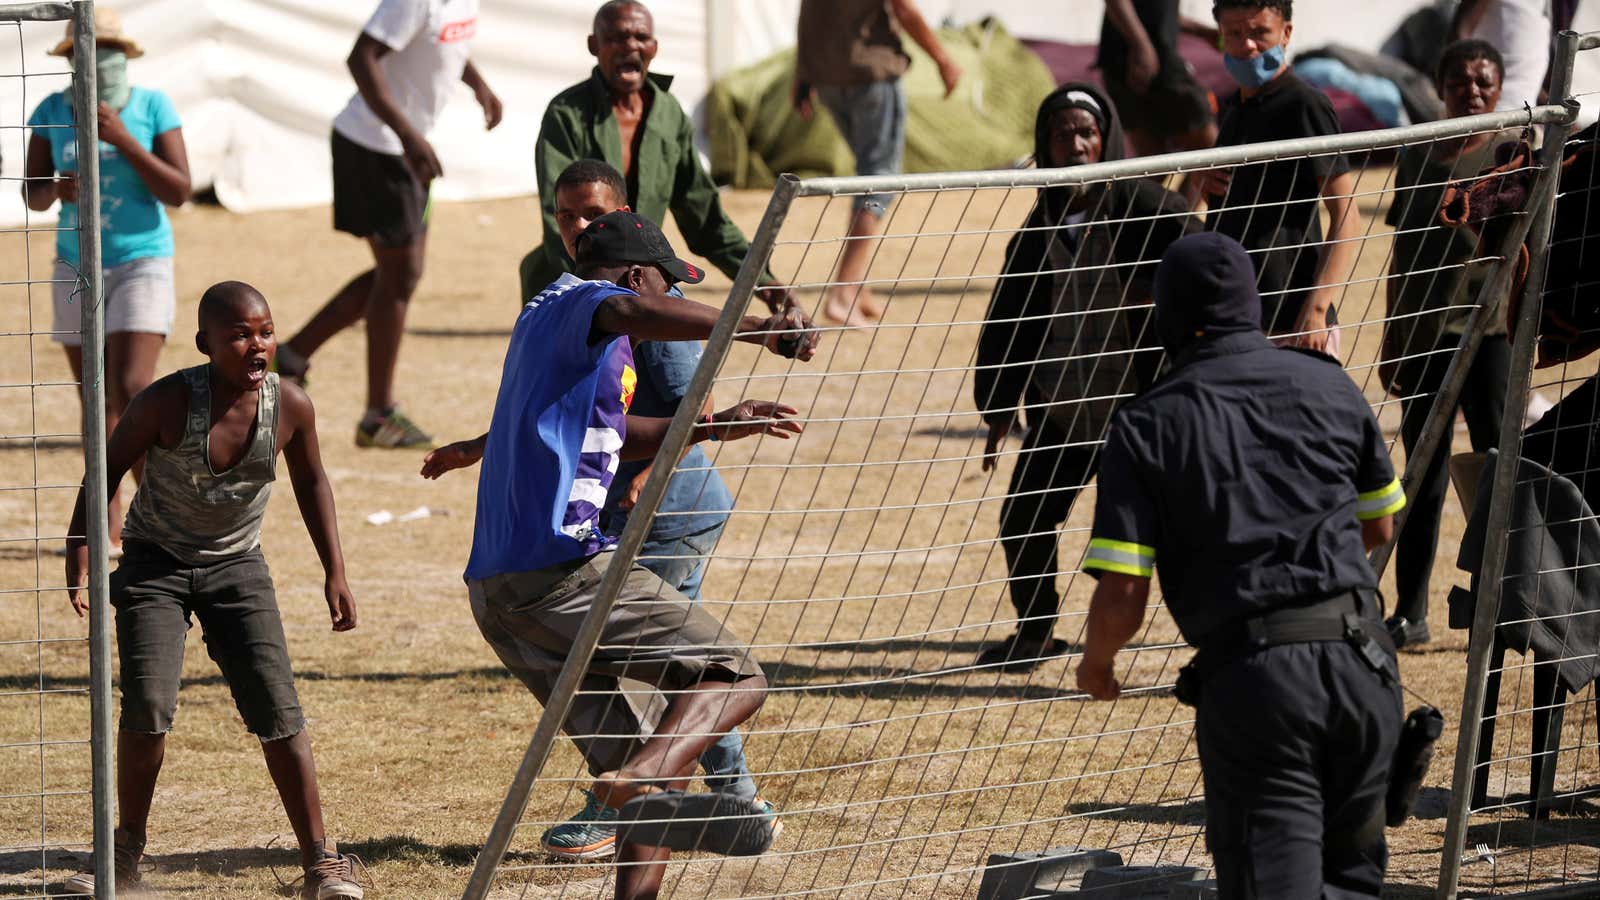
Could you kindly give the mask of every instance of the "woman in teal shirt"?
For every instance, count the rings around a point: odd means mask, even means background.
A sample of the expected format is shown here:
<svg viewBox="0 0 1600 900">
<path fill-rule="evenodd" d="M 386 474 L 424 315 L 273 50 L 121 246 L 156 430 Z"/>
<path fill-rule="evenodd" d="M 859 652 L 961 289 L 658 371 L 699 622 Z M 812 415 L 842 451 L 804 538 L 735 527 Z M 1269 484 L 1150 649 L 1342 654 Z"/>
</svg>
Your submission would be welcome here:
<svg viewBox="0 0 1600 900">
<path fill-rule="evenodd" d="M 103 6 L 95 10 L 101 209 L 102 260 L 106 325 L 106 428 L 112 431 L 129 400 L 151 382 L 161 347 L 172 326 L 175 302 L 172 231 L 163 206 L 180 206 L 190 195 L 190 179 L 180 121 L 170 101 L 162 92 L 130 85 L 126 61 L 144 54 L 138 44 L 124 34 L 116 12 Z M 82 380 L 82 357 L 78 285 L 79 266 L 77 188 L 77 155 L 70 88 L 46 97 L 31 114 L 23 195 L 30 209 L 43 212 L 59 199 L 61 205 L 53 282 L 53 339 L 64 346 L 75 380 Z M 121 517 L 114 499 L 110 521 L 113 547 L 120 547 Z M 67 36 L 50 54 L 72 57 L 72 29 L 69 22 Z"/>
</svg>

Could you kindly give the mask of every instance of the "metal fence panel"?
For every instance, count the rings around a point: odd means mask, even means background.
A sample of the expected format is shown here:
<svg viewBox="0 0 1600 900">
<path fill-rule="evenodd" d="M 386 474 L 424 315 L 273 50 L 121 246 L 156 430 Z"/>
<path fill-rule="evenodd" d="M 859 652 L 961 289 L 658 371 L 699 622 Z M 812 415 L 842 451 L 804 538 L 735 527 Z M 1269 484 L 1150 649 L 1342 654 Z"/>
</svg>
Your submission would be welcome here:
<svg viewBox="0 0 1600 900">
<path fill-rule="evenodd" d="M 1600 859 L 1591 798 L 1596 792 L 1600 746 L 1590 709 L 1594 680 L 1577 677 L 1600 653 L 1592 631 L 1600 589 L 1596 576 L 1594 501 L 1584 495 L 1596 446 L 1595 362 L 1567 332 L 1576 297 L 1593 292 L 1585 258 L 1600 259 L 1587 243 L 1600 225 L 1591 222 L 1588 206 L 1596 192 L 1595 132 L 1552 128 L 1547 136 L 1547 165 L 1561 164 L 1529 244 L 1535 254 L 1515 324 L 1511 377 L 1498 454 L 1477 488 L 1476 509 L 1462 548 L 1462 567 L 1475 572 L 1472 592 L 1456 597 L 1472 616 L 1472 638 L 1439 896 L 1537 896 L 1600 891 Z M 1567 95 L 1574 52 L 1600 46 L 1600 36 L 1567 34 L 1558 42 L 1551 82 L 1552 95 Z M 1530 397 L 1556 406 L 1530 426 L 1523 418 Z M 1471 491 L 1478 462 L 1461 459 L 1459 487 Z M 1577 95 L 1568 104 L 1594 101 Z"/>
<path fill-rule="evenodd" d="M 0 235 L 0 293 L 0 473 L 0 768 L 0 883 L 9 897 L 62 896 L 58 882 L 81 867 L 90 850 L 96 851 L 103 898 L 110 898 L 109 867 L 112 826 L 110 717 L 109 608 L 106 597 L 107 540 L 104 471 L 104 362 L 99 259 L 97 153 L 85 152 L 79 234 L 82 270 L 60 284 L 52 270 L 58 225 L 33 219 Z M 78 105 L 76 140 L 81 149 L 99 145 L 92 105 L 95 94 L 93 65 L 77 73 L 22 56 L 21 28 L 69 19 L 77 24 L 78 59 L 94 56 L 93 3 L 85 2 L 0 5 L 0 44 L 17 48 L 0 75 L 21 80 L 23 108 L 0 110 L 0 128 L 21 129 L 34 104 L 74 81 L 87 103 Z M 62 550 L 68 516 L 87 462 L 91 499 L 98 488 L 98 516 L 90 519 L 92 614 L 87 626 L 72 615 L 66 600 Z M 81 416 L 78 387 L 52 340 L 52 291 L 67 289 L 82 309 L 82 321 L 66 327 L 85 334 Z M 24 178 L 9 175 L 0 182 L 19 190 Z"/>
<path fill-rule="evenodd" d="M 1169 693 L 1188 652 L 1157 598 L 1144 633 L 1118 662 L 1126 693 L 1115 704 L 1088 704 L 1071 680 L 1090 585 L 1078 570 L 1095 497 L 1090 473 L 1058 470 L 1064 447 L 1091 455 L 1102 439 L 1107 408 L 1138 389 L 1136 367 L 1160 361 L 1147 329 L 1152 225 L 1181 225 L 1189 213 L 1175 210 L 1135 215 L 1101 206 L 1107 184 L 1150 176 L 1175 185 L 1183 173 L 1263 163 L 1310 166 L 1346 153 L 1356 174 L 1347 195 L 1362 224 L 1342 241 L 1353 250 L 1349 271 L 1335 273 L 1342 362 L 1393 436 L 1407 397 L 1384 389 L 1391 364 L 1458 355 L 1460 344 L 1385 342 L 1384 331 L 1440 312 L 1390 312 L 1385 285 L 1406 278 L 1422 291 L 1443 290 L 1462 272 L 1498 273 L 1508 245 L 1482 243 L 1449 264 L 1395 254 L 1395 230 L 1383 221 L 1394 202 L 1444 186 L 1427 182 L 1397 188 L 1385 160 L 1396 151 L 1449 161 L 1463 137 L 1567 120 L 1559 106 L 1388 131 L 1062 169 L 782 182 L 658 460 L 678 460 L 708 390 L 721 408 L 742 397 L 780 400 L 801 410 L 804 436 L 699 445 L 711 462 L 670 467 L 678 476 L 716 468 L 735 496 L 727 526 L 706 557 L 702 604 L 748 647 L 773 681 L 763 709 L 741 729 L 750 770 L 785 827 L 772 852 L 753 861 L 694 856 L 673 862 L 663 896 L 973 896 L 993 855 L 1067 846 L 1110 849 L 1129 863 L 1210 867 L 1202 839 L 1203 797 L 1190 732 L 1193 717 Z M 543 717 L 466 895 L 483 898 L 495 885 L 546 896 L 597 896 L 609 891 L 607 872 L 548 862 L 537 850 L 539 834 L 579 809 L 590 775 L 570 738 L 555 734 L 571 695 L 559 690 Z M 1068 660 L 1049 659 L 1028 675 L 977 662 L 978 650 L 1025 624 L 1005 597 L 1011 586 L 1045 580 L 1009 567 L 996 530 L 1001 511 L 1062 488 L 1078 492 L 1066 522 L 1038 518 L 1012 534 L 1058 544 L 1063 602 L 1054 627 L 1069 643 Z M 1028 410 L 1058 423 L 1065 436 L 1053 442 L 1006 441 L 985 470 L 984 402 L 974 396 L 979 335 L 987 325 L 1022 337 L 1061 327 L 1070 337 L 1038 361 L 1079 380 Z M 820 356 L 808 365 L 781 360 L 732 341 L 733 324 L 750 309 L 757 276 L 767 265 L 815 316 L 829 290 L 847 299 L 863 286 L 875 291 L 886 314 L 862 327 L 826 326 Z M 1041 188 L 1084 187 L 1116 256 L 1089 258 L 1077 249 L 1022 271 L 1007 269 L 1010 249 Z M 617 595 L 624 561 L 663 564 L 685 553 L 639 554 L 650 527 L 684 513 L 659 509 L 670 468 L 660 464 L 647 480 L 584 636 L 592 639 Z M 1092 294 L 1085 307 L 1053 306 L 1042 313 L 995 315 L 989 297 L 997 283 L 1042 277 Z M 1436 824 L 1398 833 L 1395 878 L 1430 889 L 1438 872 Z M 854 196 L 883 193 L 891 198 L 881 241 L 842 235 Z M 870 247 L 863 276 L 840 280 L 836 273 L 847 244 L 857 240 Z M 1286 206 L 1256 197 L 1232 198 L 1249 217 L 1282 222 Z M 1009 476 L 1027 459 L 1048 467 L 1047 488 L 1012 483 Z M 1459 298 L 1482 325 L 1495 311 L 1492 276 L 1483 294 Z M 562 672 L 567 691 L 595 648 L 584 640 Z M 632 684 L 617 691 L 616 703 L 672 693 Z M 1068 233 L 1073 222 L 1059 219 L 1031 226 L 1046 237 Z M 1449 180 L 1472 183 L 1478 173 L 1447 167 Z M 1531 222 L 1525 212 L 1513 218 L 1518 239 Z M 1297 252 L 1317 254 L 1325 245 L 1307 240 Z"/>
</svg>

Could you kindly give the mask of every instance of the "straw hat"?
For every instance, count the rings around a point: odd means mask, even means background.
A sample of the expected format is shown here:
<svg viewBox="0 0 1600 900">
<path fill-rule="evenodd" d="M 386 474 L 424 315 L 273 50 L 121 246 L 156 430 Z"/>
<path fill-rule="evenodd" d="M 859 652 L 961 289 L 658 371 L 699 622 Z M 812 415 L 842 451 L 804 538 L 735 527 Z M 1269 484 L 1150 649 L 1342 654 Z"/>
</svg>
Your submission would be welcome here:
<svg viewBox="0 0 1600 900">
<path fill-rule="evenodd" d="M 97 5 L 94 12 L 95 37 L 97 46 L 105 46 L 122 49 L 130 59 L 142 56 L 145 51 L 134 40 L 124 34 L 120 16 L 115 10 L 106 6 Z M 74 21 L 68 20 L 64 39 L 49 51 L 49 55 L 66 57 L 72 52 L 74 35 Z"/>
</svg>

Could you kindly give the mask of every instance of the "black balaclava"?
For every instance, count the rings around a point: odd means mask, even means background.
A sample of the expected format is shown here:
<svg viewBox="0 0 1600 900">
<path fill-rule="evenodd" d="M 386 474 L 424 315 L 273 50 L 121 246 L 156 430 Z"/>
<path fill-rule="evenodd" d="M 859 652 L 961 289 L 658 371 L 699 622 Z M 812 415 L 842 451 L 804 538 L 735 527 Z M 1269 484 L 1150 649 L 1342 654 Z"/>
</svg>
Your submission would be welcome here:
<svg viewBox="0 0 1600 900">
<path fill-rule="evenodd" d="M 1231 238 L 1211 231 L 1184 237 L 1173 243 L 1162 258 L 1154 280 L 1155 323 L 1158 336 L 1170 358 L 1199 339 L 1261 329 L 1262 307 L 1256 284 L 1256 272 L 1244 248 Z"/>
</svg>

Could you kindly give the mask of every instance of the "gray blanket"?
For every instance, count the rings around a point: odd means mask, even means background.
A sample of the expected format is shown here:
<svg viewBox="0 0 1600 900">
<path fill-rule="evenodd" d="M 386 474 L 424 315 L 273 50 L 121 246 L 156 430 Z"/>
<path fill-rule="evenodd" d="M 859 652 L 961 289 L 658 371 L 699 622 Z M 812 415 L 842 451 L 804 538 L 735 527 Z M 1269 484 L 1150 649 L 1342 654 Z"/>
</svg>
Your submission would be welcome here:
<svg viewBox="0 0 1600 900">
<path fill-rule="evenodd" d="M 1547 660 L 1558 660 L 1558 675 L 1568 692 L 1577 692 L 1600 676 L 1600 525 L 1575 484 L 1534 461 L 1521 458 L 1514 491 L 1503 593 L 1498 619 L 1499 632 L 1508 647 Z M 1473 511 L 1457 559 L 1458 567 L 1472 574 L 1469 602 L 1475 601 L 1482 583 L 1481 567 L 1487 516 L 1497 454 L 1491 450 L 1489 462 L 1484 466 Z"/>
</svg>

